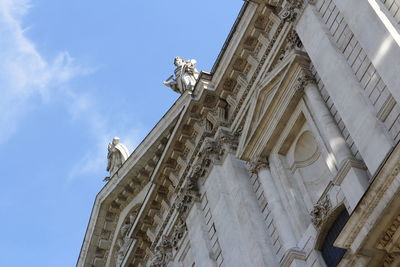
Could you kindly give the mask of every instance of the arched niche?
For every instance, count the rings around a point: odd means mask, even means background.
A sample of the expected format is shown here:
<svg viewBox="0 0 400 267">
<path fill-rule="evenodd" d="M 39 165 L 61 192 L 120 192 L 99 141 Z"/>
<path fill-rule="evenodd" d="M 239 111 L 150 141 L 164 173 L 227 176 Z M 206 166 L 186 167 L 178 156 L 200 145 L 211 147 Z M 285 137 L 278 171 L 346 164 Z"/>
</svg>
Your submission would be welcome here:
<svg viewBox="0 0 400 267">
<path fill-rule="evenodd" d="M 311 131 L 305 129 L 299 136 L 296 141 L 293 153 L 293 160 L 292 171 L 298 175 L 301 179 L 305 189 L 310 198 L 312 203 L 316 203 L 324 191 L 330 180 L 330 171 L 326 163 L 321 155 L 321 151 L 315 138 Z"/>
</svg>

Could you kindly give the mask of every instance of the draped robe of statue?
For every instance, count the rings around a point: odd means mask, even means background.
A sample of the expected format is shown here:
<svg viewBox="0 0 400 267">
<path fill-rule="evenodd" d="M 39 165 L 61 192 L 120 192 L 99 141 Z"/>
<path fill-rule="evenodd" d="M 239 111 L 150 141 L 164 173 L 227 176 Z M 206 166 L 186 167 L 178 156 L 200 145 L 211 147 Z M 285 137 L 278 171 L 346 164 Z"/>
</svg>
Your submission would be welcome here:
<svg viewBox="0 0 400 267">
<path fill-rule="evenodd" d="M 110 175 L 110 177 L 119 169 L 129 156 L 129 152 L 125 145 L 121 144 L 118 137 L 115 137 L 112 142 L 108 146 L 108 154 L 107 156 L 108 160 L 107 171 L 109 171 Z"/>
<path fill-rule="evenodd" d="M 180 57 L 176 57 L 174 61 L 176 68 L 174 72 L 175 78 L 172 76 L 165 81 L 164 80 L 164 85 L 168 86 L 176 92 L 182 94 L 188 90 L 192 92 L 199 76 L 199 72 L 195 67 L 197 61 L 193 59 L 186 61 Z"/>
</svg>

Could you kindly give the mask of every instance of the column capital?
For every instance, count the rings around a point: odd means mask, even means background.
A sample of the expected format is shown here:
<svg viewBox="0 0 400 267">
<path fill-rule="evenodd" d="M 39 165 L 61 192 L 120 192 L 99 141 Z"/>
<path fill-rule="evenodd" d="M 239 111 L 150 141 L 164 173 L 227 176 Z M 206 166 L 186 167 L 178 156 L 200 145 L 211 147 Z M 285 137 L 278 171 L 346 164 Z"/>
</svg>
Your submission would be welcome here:
<svg viewBox="0 0 400 267">
<path fill-rule="evenodd" d="M 265 169 L 269 168 L 269 163 L 267 159 L 263 157 L 259 157 L 257 160 L 250 163 L 250 172 L 254 174 L 258 174 L 258 173 L 261 169 Z"/>
<path fill-rule="evenodd" d="M 294 86 L 296 91 L 303 91 L 310 85 L 317 86 L 316 80 L 315 77 L 309 70 L 303 69 L 298 76 Z"/>
</svg>

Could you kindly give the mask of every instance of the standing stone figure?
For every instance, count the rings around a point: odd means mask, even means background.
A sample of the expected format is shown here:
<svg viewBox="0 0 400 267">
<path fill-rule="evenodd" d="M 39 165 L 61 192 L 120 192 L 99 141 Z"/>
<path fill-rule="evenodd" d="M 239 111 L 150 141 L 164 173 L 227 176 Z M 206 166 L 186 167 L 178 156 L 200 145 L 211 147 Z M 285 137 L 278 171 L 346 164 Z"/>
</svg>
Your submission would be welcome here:
<svg viewBox="0 0 400 267">
<path fill-rule="evenodd" d="M 171 88 L 176 92 L 182 94 L 187 90 L 189 90 L 191 94 L 193 90 L 199 76 L 199 73 L 195 66 L 197 62 L 195 59 L 193 59 L 186 61 L 180 57 L 176 57 L 174 60 L 174 64 L 176 68 L 174 72 L 175 74 L 175 79 L 172 74 L 167 80 L 162 83 Z"/>
<path fill-rule="evenodd" d="M 121 167 L 123 163 L 129 156 L 129 152 L 125 145 L 121 144 L 120 141 L 119 137 L 114 137 L 112 143 L 109 143 L 108 148 L 108 154 L 107 156 L 108 160 L 107 171 L 109 171 L 110 175 L 110 177 Z"/>
</svg>

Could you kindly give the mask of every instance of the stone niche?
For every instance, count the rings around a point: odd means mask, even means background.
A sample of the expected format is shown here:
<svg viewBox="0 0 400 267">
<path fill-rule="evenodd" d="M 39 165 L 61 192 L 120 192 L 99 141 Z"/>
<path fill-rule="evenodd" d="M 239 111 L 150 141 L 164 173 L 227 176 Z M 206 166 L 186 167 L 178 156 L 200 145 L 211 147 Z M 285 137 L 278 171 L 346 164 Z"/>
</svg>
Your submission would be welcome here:
<svg viewBox="0 0 400 267">
<path fill-rule="evenodd" d="M 311 114 L 308 109 L 303 100 L 300 100 L 295 110 L 290 117 L 275 146 L 272 151 L 270 158 L 278 182 L 287 198 L 292 200 L 289 205 L 293 213 L 292 219 L 297 233 L 301 233 L 305 231 L 311 222 L 310 214 L 316 204 L 323 196 L 329 185 L 333 177 L 333 173 L 329 165 L 330 156 Z"/>
<path fill-rule="evenodd" d="M 330 180 L 330 172 L 324 159 L 321 154 L 321 150 L 313 134 L 310 130 L 308 125 L 306 123 L 292 144 L 288 153 L 286 156 L 287 162 L 293 176 L 299 185 L 299 188 L 303 195 L 308 195 L 312 203 L 316 203 L 322 195 Z"/>
</svg>

